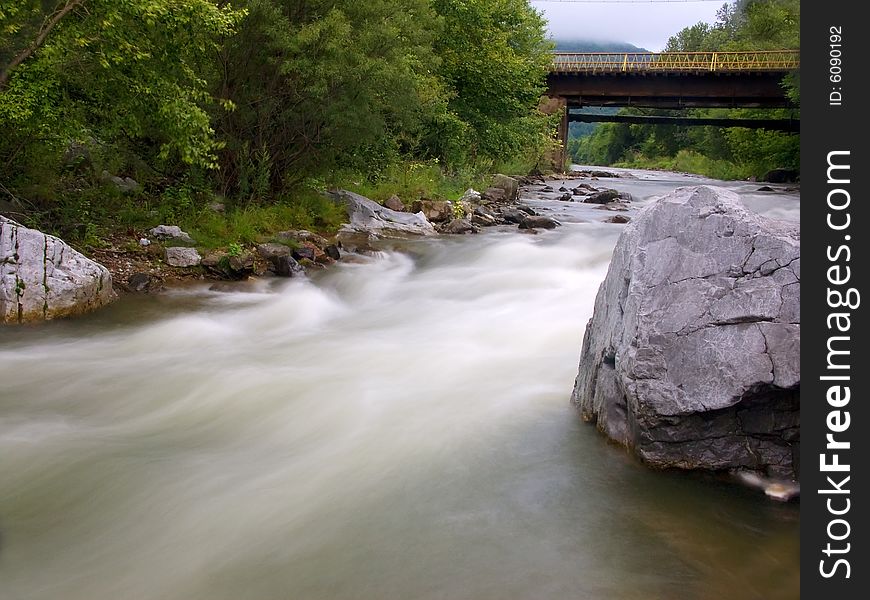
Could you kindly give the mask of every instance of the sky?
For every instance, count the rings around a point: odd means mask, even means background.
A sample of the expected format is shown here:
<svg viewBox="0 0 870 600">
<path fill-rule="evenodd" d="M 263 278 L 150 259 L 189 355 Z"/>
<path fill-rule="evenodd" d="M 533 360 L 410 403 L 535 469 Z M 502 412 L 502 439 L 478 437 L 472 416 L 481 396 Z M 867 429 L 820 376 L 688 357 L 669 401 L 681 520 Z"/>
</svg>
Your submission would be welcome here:
<svg viewBox="0 0 870 600">
<path fill-rule="evenodd" d="M 550 0 L 530 0 L 533 6 L 544 13 L 548 20 L 551 36 L 560 39 L 587 39 L 626 42 L 654 51 L 662 50 L 670 37 L 685 27 L 702 21 L 715 23 L 717 10 L 724 4 L 726 0 L 698 1 L 651 1 L 599 0 L 594 2 L 587 0 L 573 2 Z"/>
</svg>

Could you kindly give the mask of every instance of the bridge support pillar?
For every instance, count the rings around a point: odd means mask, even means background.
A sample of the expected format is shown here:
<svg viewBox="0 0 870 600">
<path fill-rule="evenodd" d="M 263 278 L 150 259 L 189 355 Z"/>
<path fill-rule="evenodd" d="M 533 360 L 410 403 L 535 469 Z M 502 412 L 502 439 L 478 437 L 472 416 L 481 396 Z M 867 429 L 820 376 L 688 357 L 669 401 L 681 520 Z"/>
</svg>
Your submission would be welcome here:
<svg viewBox="0 0 870 600">
<path fill-rule="evenodd" d="M 556 172 L 564 172 L 568 164 L 568 157 L 567 148 L 569 119 L 567 101 L 566 97 L 556 96 L 542 98 L 540 109 L 544 114 L 553 115 L 558 113 L 560 116 L 560 123 L 557 132 L 557 139 L 558 145 L 548 156 L 549 167 Z"/>
</svg>

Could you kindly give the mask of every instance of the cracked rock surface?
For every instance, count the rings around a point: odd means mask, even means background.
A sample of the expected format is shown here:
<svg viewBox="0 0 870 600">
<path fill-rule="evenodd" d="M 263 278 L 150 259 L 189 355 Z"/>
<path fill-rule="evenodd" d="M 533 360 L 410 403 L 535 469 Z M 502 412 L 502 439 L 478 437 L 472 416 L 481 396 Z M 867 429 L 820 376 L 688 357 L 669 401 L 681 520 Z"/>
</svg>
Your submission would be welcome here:
<svg viewBox="0 0 870 600">
<path fill-rule="evenodd" d="M 719 470 L 741 468 L 776 477 L 798 478 L 800 369 L 800 245 L 798 225 L 771 220 L 747 211 L 734 193 L 718 188 L 702 186 L 680 188 L 641 211 L 619 238 L 606 279 L 598 291 L 593 317 L 587 326 L 572 400 L 586 418 L 612 439 L 632 448 L 646 462 L 654 466 Z"/>
<path fill-rule="evenodd" d="M 111 275 L 105 267 L 87 258 L 56 237 L 23 226 L 0 215 L 0 323 L 26 322 L 44 320 L 81 314 L 108 304 L 115 299 Z"/>
<path fill-rule="evenodd" d="M 341 230 L 345 235 L 356 233 L 381 235 L 385 237 L 433 236 L 437 233 L 424 214 L 420 213 L 415 214 L 395 211 L 380 205 L 358 194 L 345 190 L 339 190 L 330 194 L 335 199 L 343 202 L 347 207 L 350 223 Z"/>
</svg>

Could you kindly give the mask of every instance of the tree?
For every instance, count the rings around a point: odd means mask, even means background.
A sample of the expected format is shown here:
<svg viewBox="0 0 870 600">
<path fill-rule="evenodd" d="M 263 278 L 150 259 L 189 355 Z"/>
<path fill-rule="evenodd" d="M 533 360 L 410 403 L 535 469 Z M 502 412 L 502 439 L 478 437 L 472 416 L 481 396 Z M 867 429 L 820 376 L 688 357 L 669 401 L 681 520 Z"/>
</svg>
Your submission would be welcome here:
<svg viewBox="0 0 870 600">
<path fill-rule="evenodd" d="M 437 71 L 450 93 L 448 107 L 450 116 L 435 124 L 427 141 L 430 151 L 454 163 L 465 159 L 491 161 L 506 160 L 517 157 L 529 148 L 542 145 L 549 138 L 548 118 L 535 110 L 546 87 L 545 82 L 551 61 L 552 44 L 547 40 L 544 18 L 524 0 L 433 0 L 433 7 L 443 20 L 443 28 L 435 43 L 435 50 L 441 60 Z"/>
<path fill-rule="evenodd" d="M 282 189 L 310 175 L 328 171 L 338 164 L 367 161 L 375 163 L 353 165 L 367 171 L 396 155 L 404 145 L 414 146 L 414 137 L 425 114 L 438 111 L 443 102 L 443 92 L 432 72 L 436 60 L 430 48 L 438 21 L 425 0 L 371 0 L 248 0 L 245 5 L 250 13 L 237 35 L 226 43 L 219 55 L 213 93 L 236 106 L 234 111 L 214 114 L 218 130 L 226 146 L 220 155 L 222 190 L 249 194 L 249 170 L 268 164 L 269 190 Z"/>
<path fill-rule="evenodd" d="M 61 146 L 81 136 L 92 136 L 104 142 L 122 138 L 153 144 L 162 159 L 176 157 L 189 164 L 213 165 L 216 146 L 205 106 L 209 100 L 206 84 L 198 72 L 202 56 L 216 47 L 244 14 L 227 5 L 220 7 L 208 0 L 90 0 L 30 1 L 2 7 L 0 24 L 0 127 L 12 133 L 0 146 L 8 164 L 22 145 L 37 143 Z"/>
</svg>

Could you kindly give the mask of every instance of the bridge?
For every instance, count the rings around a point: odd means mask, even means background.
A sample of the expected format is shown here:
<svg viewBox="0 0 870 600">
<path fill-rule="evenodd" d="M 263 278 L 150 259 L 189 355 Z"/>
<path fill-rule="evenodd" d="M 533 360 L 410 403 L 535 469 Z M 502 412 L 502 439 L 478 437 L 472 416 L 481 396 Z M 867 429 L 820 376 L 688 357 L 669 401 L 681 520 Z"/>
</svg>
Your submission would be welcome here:
<svg viewBox="0 0 870 600">
<path fill-rule="evenodd" d="M 569 115 L 571 109 L 593 106 L 636 107 L 672 109 L 726 107 L 731 108 L 779 108 L 792 106 L 782 85 L 783 78 L 800 67 L 799 51 L 793 50 L 721 52 L 554 53 L 552 66 L 547 79 L 548 96 L 552 99 L 546 109 L 553 112 L 564 110 L 560 136 L 566 141 L 569 120 L 606 120 L 607 116 L 588 118 L 584 115 Z M 766 123 L 750 123 L 738 126 L 762 127 L 795 130 L 795 122 L 777 127 L 766 119 Z M 697 122 L 680 124 L 714 124 Z M 566 158 L 563 146 L 562 159 Z"/>
</svg>

